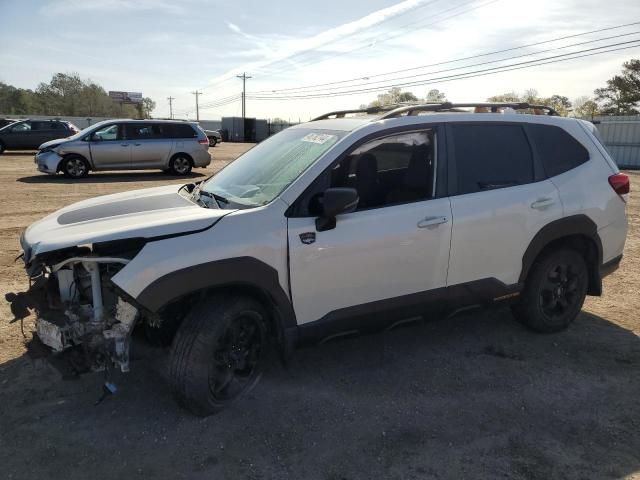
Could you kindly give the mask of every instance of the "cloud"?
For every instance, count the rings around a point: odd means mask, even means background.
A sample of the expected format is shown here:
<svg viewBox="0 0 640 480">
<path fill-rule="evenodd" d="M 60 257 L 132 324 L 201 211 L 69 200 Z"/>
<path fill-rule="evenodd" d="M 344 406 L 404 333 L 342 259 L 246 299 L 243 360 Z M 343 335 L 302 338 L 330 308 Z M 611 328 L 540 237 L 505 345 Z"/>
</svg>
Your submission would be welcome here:
<svg viewBox="0 0 640 480">
<path fill-rule="evenodd" d="M 233 69 L 213 79 L 211 83 L 217 83 L 244 71 L 260 69 L 280 61 L 285 61 L 298 54 L 308 51 L 318 49 L 328 44 L 377 25 L 387 20 L 421 6 L 431 3 L 436 0 L 427 1 L 423 0 L 404 0 L 392 6 L 378 10 L 356 20 L 348 22 L 315 35 L 304 38 L 291 38 L 283 40 L 266 39 L 251 35 L 245 32 L 237 25 L 227 20 L 226 24 L 233 32 L 254 43 L 254 45 L 268 53 L 266 59 L 258 62 L 253 62 Z M 272 49 L 268 46 L 273 43 L 280 44 L 278 49 Z"/>
<path fill-rule="evenodd" d="M 81 0 L 79 1 L 52 1 L 45 5 L 40 9 L 40 13 L 44 15 L 71 15 L 88 12 L 120 12 L 124 13 L 138 11 L 153 11 L 172 14 L 183 14 L 187 13 L 183 5 L 170 0 Z"/>
</svg>

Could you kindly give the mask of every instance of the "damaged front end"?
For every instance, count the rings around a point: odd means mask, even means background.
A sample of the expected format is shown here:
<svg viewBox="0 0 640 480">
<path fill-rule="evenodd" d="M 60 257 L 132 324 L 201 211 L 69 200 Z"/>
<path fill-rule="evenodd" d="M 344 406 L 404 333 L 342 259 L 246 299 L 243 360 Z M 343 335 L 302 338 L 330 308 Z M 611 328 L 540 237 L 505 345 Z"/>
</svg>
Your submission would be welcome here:
<svg viewBox="0 0 640 480">
<path fill-rule="evenodd" d="M 73 349 L 81 349 L 87 368 L 94 371 L 107 370 L 114 366 L 126 373 L 129 369 L 129 352 L 131 333 L 140 315 L 138 308 L 124 298 L 124 294 L 111 282 L 111 278 L 127 264 L 142 247 L 135 239 L 72 248 L 51 252 L 30 259 L 29 250 L 23 244 L 25 265 L 35 293 L 39 293 L 43 298 L 38 304 L 36 324 L 36 336 L 56 354 Z"/>
</svg>

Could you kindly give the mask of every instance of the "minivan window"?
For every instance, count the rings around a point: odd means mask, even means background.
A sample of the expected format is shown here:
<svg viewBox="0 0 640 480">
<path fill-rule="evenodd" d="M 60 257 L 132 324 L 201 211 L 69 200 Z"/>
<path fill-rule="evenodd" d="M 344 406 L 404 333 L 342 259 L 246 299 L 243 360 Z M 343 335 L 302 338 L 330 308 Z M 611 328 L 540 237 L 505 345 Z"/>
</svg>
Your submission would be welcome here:
<svg viewBox="0 0 640 480">
<path fill-rule="evenodd" d="M 28 122 L 22 122 L 16 124 L 11 127 L 11 132 L 18 133 L 23 132 L 27 132 L 31 130 L 31 124 Z"/>
<path fill-rule="evenodd" d="M 201 188 L 202 192 L 215 198 L 221 208 L 248 208 L 267 204 L 274 199 L 338 141 L 346 133 L 342 131 L 289 128 L 263 141 L 237 159 L 205 183 Z"/>
<path fill-rule="evenodd" d="M 179 124 L 170 124 L 170 131 L 169 129 L 170 135 L 174 138 L 195 138 L 197 135 L 196 131 L 188 124 Z"/>
<path fill-rule="evenodd" d="M 563 129 L 557 126 L 537 124 L 530 124 L 528 128 L 536 147 L 537 152 L 541 159 L 546 174 L 550 177 L 555 176 L 577 167 L 589 160 L 589 153 L 585 147 Z"/>
<path fill-rule="evenodd" d="M 95 139 L 99 138 L 99 139 L 104 141 L 113 140 L 119 140 L 119 129 L 117 124 L 111 124 L 98 129 L 92 134 L 92 138 Z"/>
<path fill-rule="evenodd" d="M 452 124 L 457 180 L 457 194 L 464 194 L 531 183 L 534 179 L 534 171 L 532 151 L 522 126 L 505 124 Z"/>
<path fill-rule="evenodd" d="M 148 139 L 163 138 L 163 125 L 157 124 L 126 124 L 127 134 L 127 138 L 140 139 Z"/>
<path fill-rule="evenodd" d="M 52 129 L 51 122 L 49 121 L 34 121 L 32 122 L 31 123 L 31 130 L 34 131 L 41 131 L 50 130 Z"/>
</svg>

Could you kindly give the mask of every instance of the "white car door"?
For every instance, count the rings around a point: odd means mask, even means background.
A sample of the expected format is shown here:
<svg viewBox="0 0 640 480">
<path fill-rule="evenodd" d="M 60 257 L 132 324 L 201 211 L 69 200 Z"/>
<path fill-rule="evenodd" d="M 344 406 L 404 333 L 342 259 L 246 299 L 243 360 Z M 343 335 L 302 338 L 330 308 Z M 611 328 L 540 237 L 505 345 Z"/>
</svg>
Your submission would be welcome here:
<svg viewBox="0 0 640 480">
<path fill-rule="evenodd" d="M 547 224 L 562 217 L 563 210 L 558 191 L 551 181 L 544 179 L 541 166 L 531 147 L 524 127 L 520 124 L 480 122 L 476 123 L 454 123 L 447 126 L 447 136 L 449 156 L 449 174 L 453 223 L 449 269 L 448 286 L 483 280 L 495 279 L 507 285 L 516 284 L 519 280 L 524 254 L 531 241 L 538 231 Z"/>
<path fill-rule="evenodd" d="M 312 207 L 307 215 L 288 218 L 288 234 L 292 300 L 299 325 L 324 319 L 338 319 L 363 314 L 417 307 L 435 290 L 446 286 L 451 228 L 451 211 L 449 198 L 436 198 L 437 128 L 432 128 L 378 138 L 365 143 L 324 173 L 326 181 L 317 182 L 320 193 L 327 187 L 351 187 L 357 189 L 360 199 L 358 210 L 338 216 L 335 228 L 325 231 L 317 231 Z"/>
</svg>

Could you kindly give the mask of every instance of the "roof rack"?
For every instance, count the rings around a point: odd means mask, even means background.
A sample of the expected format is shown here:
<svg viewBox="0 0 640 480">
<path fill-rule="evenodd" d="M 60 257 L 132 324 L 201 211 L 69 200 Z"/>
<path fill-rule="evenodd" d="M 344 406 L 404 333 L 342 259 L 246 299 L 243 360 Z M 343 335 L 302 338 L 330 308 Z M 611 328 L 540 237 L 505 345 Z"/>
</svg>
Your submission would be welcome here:
<svg viewBox="0 0 640 480">
<path fill-rule="evenodd" d="M 355 109 L 332 111 L 312 119 L 311 121 L 315 121 L 319 120 L 328 119 L 332 117 L 337 118 L 344 118 L 348 114 L 362 113 L 367 114 L 374 114 L 382 112 L 385 112 L 404 107 L 413 106 L 405 104 L 395 104 L 383 106 Z M 418 106 L 417 104 L 414 106 Z"/>
<path fill-rule="evenodd" d="M 392 105 L 359 109 L 355 109 L 335 111 L 324 114 L 311 120 L 312 121 L 334 118 L 343 118 L 348 114 L 358 113 L 373 114 L 387 112 L 376 119 L 383 119 L 394 118 L 405 114 L 409 116 L 417 115 L 420 112 L 466 112 L 461 108 L 475 108 L 486 109 L 486 113 L 498 113 L 500 109 L 507 108 L 511 108 L 515 110 L 536 110 L 545 111 L 547 116 L 558 116 L 558 113 L 551 107 L 544 105 L 531 104 L 524 102 L 498 103 L 457 103 L 445 102 L 443 103 L 411 104 Z"/>
<path fill-rule="evenodd" d="M 408 116 L 415 115 L 419 112 L 424 111 L 438 112 L 449 111 L 464 111 L 458 109 L 472 107 L 486 109 L 488 113 L 496 113 L 503 108 L 511 108 L 515 110 L 539 110 L 546 111 L 548 116 L 558 116 L 558 113 L 552 108 L 548 106 L 531 104 L 525 102 L 509 103 L 458 103 L 444 102 L 444 103 L 412 105 L 401 107 L 394 109 L 381 116 L 379 119 L 394 118 L 404 114 Z"/>
</svg>

